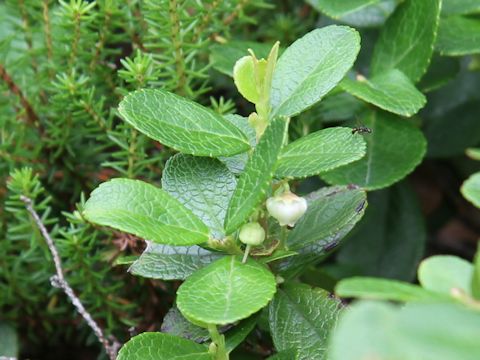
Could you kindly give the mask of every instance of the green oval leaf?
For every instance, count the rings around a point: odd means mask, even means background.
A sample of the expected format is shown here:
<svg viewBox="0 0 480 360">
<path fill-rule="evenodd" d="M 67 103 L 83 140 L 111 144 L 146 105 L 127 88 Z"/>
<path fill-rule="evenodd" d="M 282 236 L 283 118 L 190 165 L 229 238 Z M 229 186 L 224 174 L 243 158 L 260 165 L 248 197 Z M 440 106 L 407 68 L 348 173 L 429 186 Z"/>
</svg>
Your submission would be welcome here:
<svg viewBox="0 0 480 360">
<path fill-rule="evenodd" d="M 391 69 L 399 69 L 415 83 L 419 80 L 426 71 L 431 58 L 439 21 L 440 9 L 440 0 L 405 0 L 396 10 L 394 14 L 389 18 L 382 29 L 379 39 L 374 49 L 371 66 L 371 71 L 372 75 L 379 75 Z"/>
<path fill-rule="evenodd" d="M 480 208 L 480 173 L 476 173 L 468 178 L 463 184 L 461 188 L 461 191 L 464 197 L 477 207 Z"/>
<path fill-rule="evenodd" d="M 224 234 L 223 226 L 228 205 L 237 183 L 235 176 L 219 160 L 210 158 L 196 157 L 190 155 L 178 154 L 169 159 L 163 172 L 162 183 L 162 188 L 167 192 L 178 200 L 194 214 L 200 218 L 210 229 L 214 238 L 222 238 Z"/>
<path fill-rule="evenodd" d="M 287 123 L 284 119 L 277 118 L 272 121 L 265 131 L 247 164 L 244 172 L 240 177 L 228 208 L 225 223 L 226 233 L 229 234 L 238 229 L 247 219 L 252 213 L 257 205 L 264 199 L 274 173 L 279 154 L 282 146 Z"/>
<path fill-rule="evenodd" d="M 238 257 L 229 256 L 221 259 L 196 272 L 181 285 L 177 293 L 177 305 L 184 316 L 197 322 L 221 325 L 228 324 L 248 317 L 267 305 L 272 298 L 276 290 L 275 277 L 267 268 L 250 259 L 244 265 Z"/>
<path fill-rule="evenodd" d="M 457 289 L 468 295 L 471 295 L 471 285 L 474 269 L 472 264 L 465 260 L 455 256 L 445 255 L 440 256 L 432 256 L 422 261 L 418 269 L 418 279 L 423 288 L 440 293 L 448 295 L 451 295 L 452 289 Z"/>
<path fill-rule="evenodd" d="M 436 44 L 436 48 L 442 55 L 455 56 L 461 56 L 480 53 L 480 19 L 470 18 L 459 16 L 451 16 L 453 17 L 442 18 L 439 29 L 438 38 Z"/>
<path fill-rule="evenodd" d="M 354 274 L 390 278 L 407 281 L 414 281 L 418 264 L 424 256 L 427 233 L 421 208 L 418 202 L 416 193 L 409 186 L 405 180 L 386 189 L 369 193 L 368 198 L 369 205 L 362 220 L 357 226 L 354 233 L 349 237 L 349 241 L 342 246 L 336 257 L 337 262 L 343 266 L 347 266 L 352 269 Z"/>
<path fill-rule="evenodd" d="M 419 111 L 426 103 L 426 98 L 421 92 L 417 90 L 408 77 L 397 69 L 393 69 L 373 77 L 371 79 L 367 79 L 362 76 L 357 76 L 356 80 L 346 77 L 340 84 L 344 90 L 353 95 L 384 110 L 403 116 L 410 117 Z"/>
<path fill-rule="evenodd" d="M 457 14 L 461 14 L 480 13 L 480 2 L 477 0 L 442 0 L 442 14 L 449 15 Z"/>
<path fill-rule="evenodd" d="M 286 243 L 289 250 L 298 252 L 300 254 L 287 259 L 281 264 L 281 269 L 291 274 L 300 271 L 312 263 L 320 259 L 337 247 L 354 226 L 363 216 L 367 203 L 366 193 L 362 189 L 347 187 L 326 187 L 306 197 L 308 204 L 307 211 L 287 237 Z"/>
<path fill-rule="evenodd" d="M 378 189 L 389 186 L 405 177 L 421 162 L 426 150 L 426 141 L 421 131 L 409 122 L 384 112 L 372 112 L 363 119 L 365 125 L 371 129 L 372 133 L 364 136 L 367 143 L 367 155 L 360 160 L 321 175 L 324 180 L 331 184 L 340 185 L 355 184 L 368 190 Z"/>
<path fill-rule="evenodd" d="M 177 245 L 191 245 L 208 241 L 208 228 L 191 211 L 187 209 L 177 200 L 161 189 L 141 181 L 125 179 L 114 179 L 102 184 L 93 191 L 84 208 L 84 215 L 87 220 L 100 225 L 107 226 L 159 243 Z"/>
<path fill-rule="evenodd" d="M 449 298 L 428 290 L 422 288 L 422 287 L 405 282 L 394 280 L 369 277 L 353 277 L 340 281 L 335 288 L 335 294 L 341 297 L 369 299 L 376 300 L 384 300 L 404 302 L 439 302 L 450 301 Z"/>
<path fill-rule="evenodd" d="M 316 175 L 360 159 L 365 155 L 366 146 L 363 138 L 352 134 L 352 128 L 333 127 L 335 128 L 329 128 L 312 133 L 288 145 L 283 149 L 278 162 L 276 172 L 276 177 L 289 177 L 298 178 Z"/>
<path fill-rule="evenodd" d="M 168 334 L 157 332 L 147 332 L 136 336 L 131 339 L 120 349 L 117 360 L 213 360 L 213 356 L 207 352 L 207 348 L 192 341 Z"/>
<path fill-rule="evenodd" d="M 156 89 L 134 91 L 128 95 L 120 102 L 118 110 L 123 119 L 138 130 L 151 138 L 177 150 L 191 155 L 214 157 L 224 155 L 232 155 L 250 150 L 249 141 L 243 133 L 220 115 L 205 107 L 190 100 L 164 90 Z"/>
<path fill-rule="evenodd" d="M 275 68 L 272 81 L 271 97 L 272 115 L 294 116 L 322 99 L 344 76 L 352 66 L 360 48 L 360 38 L 358 32 L 349 27 L 333 25 L 312 31 L 296 41 L 288 47 L 278 61 Z"/>
<path fill-rule="evenodd" d="M 148 242 L 147 248 L 137 260 L 132 264 L 128 271 L 135 275 L 154 279 L 171 280 L 183 280 L 199 269 L 209 264 L 221 256 L 217 253 L 207 250 L 195 245 L 191 246 L 176 246 L 157 244 Z"/>
<path fill-rule="evenodd" d="M 480 343 L 477 335 L 480 331 L 480 312 L 453 304 L 427 304 L 417 303 L 399 307 L 387 303 L 369 302 L 364 301 L 353 304 L 340 318 L 336 330 L 331 339 L 329 348 L 328 359 L 335 360 L 381 359 L 410 360 L 451 360 L 455 359 L 470 360 L 478 360 L 480 353 Z"/>
<path fill-rule="evenodd" d="M 339 1 L 325 0 L 307 0 L 307 2 L 315 8 L 328 16 L 347 24 L 358 27 L 372 27 L 382 25 L 394 10 L 397 4 L 397 0 L 343 0 Z"/>
<path fill-rule="evenodd" d="M 287 284 L 279 288 L 269 307 L 269 320 L 272 337 L 276 350 L 281 351 L 292 349 L 296 351 L 297 359 L 301 360 L 326 359 L 327 340 L 330 333 L 334 328 L 339 314 L 343 307 L 340 300 L 330 296 L 327 291 L 301 284 Z"/>
</svg>

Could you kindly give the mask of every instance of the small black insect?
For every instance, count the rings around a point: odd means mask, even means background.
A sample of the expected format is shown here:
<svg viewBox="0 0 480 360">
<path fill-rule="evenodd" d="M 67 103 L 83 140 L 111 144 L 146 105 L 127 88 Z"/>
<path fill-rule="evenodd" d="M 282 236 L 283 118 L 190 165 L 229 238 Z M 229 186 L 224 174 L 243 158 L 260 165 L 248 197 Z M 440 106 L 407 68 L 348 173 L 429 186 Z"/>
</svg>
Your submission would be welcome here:
<svg viewBox="0 0 480 360">
<path fill-rule="evenodd" d="M 352 129 L 352 134 L 358 133 L 360 134 L 364 134 L 368 133 L 368 134 L 372 133 L 372 130 L 365 126 L 361 125 Z"/>
</svg>

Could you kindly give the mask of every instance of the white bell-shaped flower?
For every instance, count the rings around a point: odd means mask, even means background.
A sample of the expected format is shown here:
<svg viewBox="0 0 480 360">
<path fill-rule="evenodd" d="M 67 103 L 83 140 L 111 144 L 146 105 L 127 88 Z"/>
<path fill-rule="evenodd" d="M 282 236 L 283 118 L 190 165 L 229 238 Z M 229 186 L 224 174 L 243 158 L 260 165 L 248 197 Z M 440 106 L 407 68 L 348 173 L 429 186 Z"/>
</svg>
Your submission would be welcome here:
<svg viewBox="0 0 480 360">
<path fill-rule="evenodd" d="M 246 245 L 257 246 L 263 243 L 265 239 L 265 231 L 263 227 L 257 222 L 251 222 L 253 223 L 248 223 L 242 226 L 240 230 L 239 237 L 240 241 Z"/>
<path fill-rule="evenodd" d="M 283 226 L 287 225 L 293 227 L 297 221 L 303 216 L 307 209 L 307 203 L 305 199 L 296 195 L 289 191 L 287 191 L 279 195 L 269 198 L 266 203 L 267 209 L 270 215 L 279 221 L 279 225 Z"/>
</svg>

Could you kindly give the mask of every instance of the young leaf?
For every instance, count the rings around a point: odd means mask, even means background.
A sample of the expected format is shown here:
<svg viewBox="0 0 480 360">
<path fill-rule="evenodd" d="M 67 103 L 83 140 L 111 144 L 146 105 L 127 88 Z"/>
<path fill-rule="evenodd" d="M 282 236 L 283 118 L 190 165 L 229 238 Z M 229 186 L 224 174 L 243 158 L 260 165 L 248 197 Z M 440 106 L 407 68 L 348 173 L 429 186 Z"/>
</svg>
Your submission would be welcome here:
<svg viewBox="0 0 480 360">
<path fill-rule="evenodd" d="M 439 29 L 438 38 L 436 44 L 436 48 L 442 55 L 455 56 L 461 56 L 480 53 L 480 19 L 470 18 L 459 16 L 453 16 L 446 18 L 442 18 Z"/>
<path fill-rule="evenodd" d="M 360 27 L 370 27 L 379 26 L 383 24 L 385 20 L 389 17 L 394 10 L 397 4 L 396 0 L 344 0 L 340 1 L 322 0 L 306 0 L 310 5 L 328 16 L 340 21 L 349 25 Z"/>
<path fill-rule="evenodd" d="M 279 352 L 266 360 L 298 360 L 299 358 L 297 354 L 297 351 L 293 349 L 290 349 Z"/>
<path fill-rule="evenodd" d="M 449 15 L 461 14 L 480 13 L 480 2 L 477 0 L 442 0 L 442 14 Z"/>
<path fill-rule="evenodd" d="M 273 75 L 271 95 L 272 116 L 278 115 L 289 116 L 296 115 L 317 102 L 335 86 L 352 66 L 360 48 L 360 38 L 358 32 L 348 27 L 331 25 L 323 28 L 314 30 L 296 41 L 288 47 L 278 61 Z"/>
<path fill-rule="evenodd" d="M 327 340 L 336 323 L 339 314 L 342 309 L 341 302 L 324 290 L 301 284 L 287 284 L 279 288 L 269 308 L 269 316 L 270 328 L 275 348 L 279 351 L 292 349 L 297 351 L 297 358 L 302 360 L 319 359 L 326 359 Z"/>
<path fill-rule="evenodd" d="M 384 300 L 404 302 L 433 302 L 452 301 L 447 297 L 442 295 L 428 290 L 416 285 L 400 281 L 366 277 L 352 277 L 340 281 L 335 288 L 335 295 L 342 297 L 352 297 L 365 299 Z"/>
<path fill-rule="evenodd" d="M 200 218 L 210 229 L 214 238 L 222 238 L 224 232 L 223 225 L 228 205 L 231 197 L 236 186 L 236 178 L 220 161 L 216 159 L 197 157 L 181 154 L 177 154 L 169 159 L 165 166 L 162 179 L 162 188 L 168 193 L 177 199 L 194 214 Z"/>
<path fill-rule="evenodd" d="M 135 261 L 129 269 L 132 274 L 148 278 L 167 280 L 183 280 L 199 269 L 209 264 L 220 257 L 222 255 L 207 250 L 195 245 L 191 246 L 178 246 L 164 245 L 148 242 L 148 246 L 139 259 Z"/>
<path fill-rule="evenodd" d="M 369 193 L 368 197 L 369 205 L 362 220 L 357 226 L 355 232 L 341 248 L 337 256 L 338 263 L 352 268 L 355 274 L 366 276 L 376 276 L 408 281 L 414 280 L 418 264 L 424 255 L 425 246 L 427 239 L 427 234 L 422 213 L 415 194 L 405 181 L 384 190 Z"/>
<path fill-rule="evenodd" d="M 375 47 L 372 60 L 371 69 L 373 75 L 379 75 L 391 69 L 399 69 L 415 83 L 420 79 L 427 69 L 432 53 L 439 21 L 440 7 L 440 0 L 405 0 L 396 10 L 395 12 L 387 21 L 381 32 L 380 37 Z"/>
<path fill-rule="evenodd" d="M 257 205 L 264 199 L 274 173 L 278 157 L 283 144 L 284 135 L 287 123 L 283 118 L 275 118 L 270 124 L 261 138 L 246 166 L 245 171 L 240 177 L 228 208 L 225 223 L 226 234 L 230 234 L 240 227 L 248 218 L 252 213 Z"/>
<path fill-rule="evenodd" d="M 364 156 L 366 147 L 365 142 L 362 137 L 353 135 L 351 128 L 346 128 L 337 127 L 333 128 L 329 128 L 312 133 L 288 145 L 283 149 L 277 166 L 276 177 L 288 177 L 297 178 L 310 176 L 318 174 L 358 160 Z"/>
<path fill-rule="evenodd" d="M 419 91 L 415 87 L 407 76 L 397 69 L 392 69 L 368 79 L 362 76 L 357 76 L 356 81 L 348 77 L 344 78 L 340 85 L 344 90 L 353 95 L 384 110 L 403 116 L 409 117 L 415 114 L 426 104 L 426 97 Z"/>
<path fill-rule="evenodd" d="M 328 359 L 335 360 L 380 359 L 411 360 L 415 359 L 430 360 L 450 360 L 454 359 L 471 360 L 477 359 L 480 354 L 480 343 L 476 336 L 480 331 L 480 313 L 454 304 L 424 304 L 418 303 L 400 307 L 394 306 L 386 303 L 368 302 L 359 302 L 354 305 L 340 317 L 338 326 L 331 339 L 329 348 Z"/>
<path fill-rule="evenodd" d="M 177 245 L 191 245 L 208 241 L 208 228 L 191 211 L 187 209 L 177 200 L 161 189 L 141 181 L 125 179 L 114 179 L 102 184 L 94 190 L 85 205 L 84 215 L 87 220 L 100 225 L 107 226 L 159 243 Z"/>
<path fill-rule="evenodd" d="M 281 264 L 281 268 L 285 271 L 292 273 L 299 271 L 313 262 L 317 261 L 339 245 L 341 241 L 361 218 L 366 207 L 366 193 L 362 190 L 357 188 L 341 187 L 328 187 L 320 190 L 307 197 L 308 203 L 308 207 L 307 211 L 304 215 L 297 223 L 285 242 L 289 250 L 298 252 L 299 255 L 287 259 Z"/>
<path fill-rule="evenodd" d="M 231 155 L 248 151 L 250 146 L 245 135 L 221 116 L 209 109 L 192 101 L 164 90 L 156 89 L 148 89 L 132 92 L 120 102 L 118 110 L 123 119 L 138 130 L 153 139 L 182 152 L 193 155 L 214 157 L 224 155 Z"/>
<path fill-rule="evenodd" d="M 177 305 L 184 316 L 197 322 L 221 325 L 228 324 L 248 317 L 267 305 L 272 298 L 276 290 L 276 285 L 274 276 L 268 269 L 253 260 L 242 263 L 241 259 L 233 256 L 227 256 L 194 273 L 179 288 L 177 294 Z"/>
<path fill-rule="evenodd" d="M 370 112 L 368 116 L 363 119 L 366 126 L 373 132 L 364 136 L 367 143 L 367 155 L 360 160 L 321 175 L 324 180 L 331 184 L 340 185 L 355 184 L 369 190 L 374 190 L 389 186 L 406 176 L 421 162 L 426 150 L 426 141 L 421 131 L 409 122 L 384 112 Z"/>
<path fill-rule="evenodd" d="M 272 46 L 271 44 L 258 43 L 249 41 L 231 41 L 224 45 L 216 44 L 211 47 L 211 54 L 210 59 L 215 69 L 228 76 L 233 76 L 233 71 L 236 61 L 247 55 L 247 50 L 252 49 L 258 59 L 267 58 Z"/>
<path fill-rule="evenodd" d="M 433 256 L 423 260 L 418 269 L 418 278 L 421 285 L 425 289 L 444 294 L 451 295 L 452 289 L 457 289 L 468 295 L 471 295 L 471 285 L 473 274 L 473 267 L 471 263 L 456 256 L 447 255 L 439 256 Z"/>
<path fill-rule="evenodd" d="M 145 332 L 131 339 L 120 349 L 117 360 L 213 360 L 213 356 L 207 352 L 208 349 L 204 346 L 196 343 L 192 341 L 168 334 L 157 332 Z"/>
</svg>

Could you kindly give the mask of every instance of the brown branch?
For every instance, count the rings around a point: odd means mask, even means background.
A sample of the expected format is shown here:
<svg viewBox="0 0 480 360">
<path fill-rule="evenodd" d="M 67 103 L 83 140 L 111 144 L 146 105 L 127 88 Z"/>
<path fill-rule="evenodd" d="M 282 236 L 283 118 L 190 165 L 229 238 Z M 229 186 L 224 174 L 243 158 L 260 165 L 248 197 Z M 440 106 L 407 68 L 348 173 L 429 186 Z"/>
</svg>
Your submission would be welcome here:
<svg viewBox="0 0 480 360">
<path fill-rule="evenodd" d="M 104 335 L 103 331 L 85 308 L 68 283 L 64 275 L 60 257 L 57 249 L 50 235 L 39 216 L 33 207 L 31 199 L 22 195 L 21 199 L 25 204 L 26 209 L 29 212 L 47 243 L 49 249 L 52 256 L 56 271 L 56 275 L 52 276 L 50 280 L 53 287 L 63 290 L 78 312 L 84 319 L 95 334 L 100 343 L 102 344 L 110 360 L 115 360 L 117 352 L 119 348 L 119 343 L 116 341 L 109 342 Z"/>
<path fill-rule="evenodd" d="M 7 85 L 10 91 L 19 98 L 21 104 L 25 111 L 27 120 L 30 124 L 35 125 L 39 125 L 39 118 L 31 105 L 25 97 L 19 87 L 15 83 L 2 64 L 0 64 L 0 77 Z"/>
</svg>

